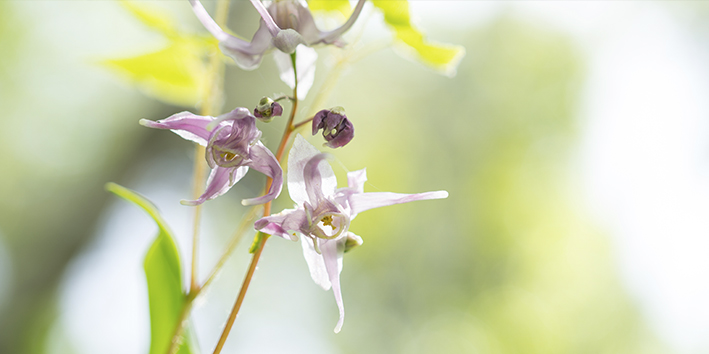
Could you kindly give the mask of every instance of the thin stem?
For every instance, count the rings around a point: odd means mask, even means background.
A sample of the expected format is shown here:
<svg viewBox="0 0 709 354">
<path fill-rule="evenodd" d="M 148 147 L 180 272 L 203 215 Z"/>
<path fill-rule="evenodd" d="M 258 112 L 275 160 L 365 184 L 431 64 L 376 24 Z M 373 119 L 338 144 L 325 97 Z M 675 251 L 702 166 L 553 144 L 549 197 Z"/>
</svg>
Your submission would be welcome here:
<svg viewBox="0 0 709 354">
<path fill-rule="evenodd" d="M 199 294 L 199 292 L 209 286 L 226 262 L 233 251 L 238 245 L 243 236 L 249 228 L 253 226 L 253 223 L 260 206 L 253 206 L 244 217 L 239 227 L 232 237 L 230 242 L 210 274 L 207 279 L 196 293 L 195 296 Z"/>
<path fill-rule="evenodd" d="M 232 327 L 244 299 L 247 290 L 256 268 L 265 245 L 265 240 L 260 244 L 253 257 L 247 273 L 242 285 L 241 291 L 240 291 L 224 330 L 215 349 L 214 354 L 220 353 L 226 341 L 228 334 Z"/>
<path fill-rule="evenodd" d="M 167 354 L 175 354 L 178 350 L 186 321 L 189 316 L 194 298 L 204 288 L 198 285 L 198 270 L 199 236 L 201 221 L 201 204 L 194 208 L 192 247 L 190 285 L 173 334 Z M 204 89 L 200 110 L 200 114 L 204 116 L 214 115 L 221 105 L 223 98 L 223 78 L 224 64 L 218 52 L 212 52 L 209 61 L 209 71 Z M 194 199 L 198 198 L 204 185 L 206 170 L 206 165 L 204 160 L 205 148 L 197 144 L 195 148 L 193 174 L 193 195 Z M 217 4 L 216 15 L 218 25 L 224 25 L 228 17 L 230 0 L 219 0 Z"/>
<path fill-rule="evenodd" d="M 199 288 L 197 280 L 198 273 L 197 264 L 198 266 L 199 243 L 199 235 L 201 220 L 201 205 L 197 205 L 194 209 L 192 246 L 191 271 L 190 292 L 192 292 Z M 198 199 L 201 194 L 205 178 L 205 165 L 203 157 L 205 152 L 205 148 L 198 144 L 195 149 L 193 171 L 194 169 L 193 186 L 193 199 Z M 202 109 L 204 112 L 206 109 Z"/>
<path fill-rule="evenodd" d="M 262 253 L 266 242 L 271 235 L 265 235 L 264 239 L 259 243 L 257 248 L 254 253 L 250 265 L 235 303 L 222 333 L 213 354 L 219 354 L 223 347 L 240 309 Z M 282 159 L 284 151 L 290 136 L 295 128 L 293 124 L 297 108 L 298 102 L 297 92 L 298 82 L 296 63 L 296 56 L 294 52 L 291 56 L 295 79 L 293 107 L 277 151 L 275 155 L 276 159 L 280 163 Z M 263 217 L 270 215 L 271 209 L 271 201 L 264 204 Z M 268 190 L 273 180 L 269 176 L 266 183 L 266 190 Z"/>
<path fill-rule="evenodd" d="M 309 118 L 294 125 L 293 128 L 294 131 L 303 126 L 307 124 L 313 120 L 314 118 L 314 116 Z"/>
<path fill-rule="evenodd" d="M 293 123 L 296 113 L 298 105 L 298 97 L 297 93 L 298 85 L 298 80 L 296 64 L 296 55 L 294 52 L 291 56 L 291 61 L 293 66 L 294 72 L 294 83 L 293 104 L 291 113 L 288 120 L 286 124 L 286 128 L 283 135 L 278 148 L 275 155 L 278 161 L 280 162 L 283 156 L 284 151 L 291 134 L 294 129 Z"/>
</svg>

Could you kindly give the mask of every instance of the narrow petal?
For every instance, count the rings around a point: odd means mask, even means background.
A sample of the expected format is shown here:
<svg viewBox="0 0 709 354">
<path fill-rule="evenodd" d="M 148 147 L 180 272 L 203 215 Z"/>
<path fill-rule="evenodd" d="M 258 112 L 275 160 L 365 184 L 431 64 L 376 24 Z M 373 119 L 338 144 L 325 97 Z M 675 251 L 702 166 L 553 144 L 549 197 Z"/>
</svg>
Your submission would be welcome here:
<svg viewBox="0 0 709 354">
<path fill-rule="evenodd" d="M 364 184 L 367 180 L 366 172 L 366 168 L 360 170 L 349 172 L 347 173 L 348 183 L 348 187 L 353 189 L 360 193 L 364 193 Z"/>
<path fill-rule="evenodd" d="M 330 157 L 330 154 L 321 153 L 316 155 L 309 160 L 304 167 L 303 172 L 304 181 L 307 194 L 312 205 L 319 205 L 325 196 L 322 185 L 322 178 L 320 174 L 319 167 L 320 163 Z"/>
<path fill-rule="evenodd" d="M 352 217 L 359 213 L 370 209 L 397 204 L 406 203 L 420 200 L 439 199 L 448 198 L 448 191 L 435 191 L 416 194 L 405 194 L 386 192 L 362 193 L 354 194 L 350 196 L 350 205 L 352 208 Z"/>
<path fill-rule="evenodd" d="M 298 73 L 298 88 L 297 95 L 300 100 L 304 99 L 314 83 L 316 64 L 318 55 L 315 49 L 301 45 L 296 48 L 296 65 Z M 274 51 L 274 58 L 280 73 L 280 79 L 292 89 L 295 87 L 295 81 L 291 58 L 289 54 L 284 53 L 280 51 Z"/>
<path fill-rule="evenodd" d="M 297 241 L 297 236 L 289 232 L 294 231 L 301 232 L 301 230 L 307 229 L 307 219 L 306 214 L 303 209 L 286 209 L 279 213 L 257 220 L 254 225 L 255 229 L 271 235 L 276 235 L 293 241 Z"/>
<path fill-rule="evenodd" d="M 253 37 L 251 42 L 249 42 L 225 32 L 221 28 L 211 17 L 201 3 L 197 0 L 190 0 L 194 12 L 200 21 L 209 32 L 219 41 L 222 52 L 234 60 L 238 66 L 245 70 L 252 70 L 258 67 L 266 50 L 270 49 L 272 35 L 270 34 L 265 22 L 261 21 L 261 25 Z"/>
<path fill-rule="evenodd" d="M 210 133 L 206 128 L 209 123 L 213 120 L 213 117 L 196 115 L 187 111 L 175 114 L 165 119 L 157 121 L 153 121 L 145 119 L 141 119 L 139 123 L 144 126 L 159 129 L 168 129 L 185 139 L 195 142 L 203 146 L 206 146 Z"/>
<path fill-rule="evenodd" d="M 313 240 L 308 237 L 301 237 L 301 244 L 303 249 L 303 253 L 310 272 L 311 277 L 315 283 L 327 291 L 331 288 L 331 284 L 322 254 L 317 253 L 313 245 Z M 321 242 L 320 238 L 315 241 Z"/>
<path fill-rule="evenodd" d="M 251 0 L 252 5 L 256 8 L 257 11 L 260 15 L 272 37 L 275 37 L 281 29 L 277 25 L 271 16 L 266 8 L 261 2 L 260 0 Z"/>
<path fill-rule="evenodd" d="M 340 284 L 340 274 L 342 270 L 344 249 L 346 238 L 335 240 L 329 240 L 321 243 L 320 248 L 322 252 L 322 256 L 329 280 L 332 286 L 332 290 L 339 310 L 339 319 L 334 330 L 335 333 L 339 333 L 343 324 L 344 318 L 344 306 L 341 293 Z"/>
<path fill-rule="evenodd" d="M 190 200 L 182 200 L 180 204 L 192 206 L 201 204 L 208 200 L 213 199 L 225 193 L 248 172 L 248 167 L 244 166 L 236 168 L 231 168 L 217 167 L 212 170 L 207 181 L 207 186 L 205 192 L 196 200 L 188 201 Z"/>
<path fill-rule="evenodd" d="M 251 154 L 251 162 L 247 165 L 272 178 L 272 182 L 267 194 L 256 198 L 242 200 L 242 205 L 252 205 L 265 203 L 278 197 L 282 189 L 283 183 L 283 172 L 278 161 L 272 153 L 260 141 L 250 148 Z"/>
<path fill-rule="evenodd" d="M 342 34 L 349 30 L 354 24 L 359 16 L 363 8 L 364 4 L 366 0 L 359 0 L 353 12 L 348 20 L 340 27 L 331 31 L 326 32 L 322 32 L 319 39 L 319 42 L 330 44 L 337 42 Z"/>
<path fill-rule="evenodd" d="M 250 110 L 243 107 L 238 107 L 233 110 L 227 113 L 221 115 L 217 117 L 211 122 L 206 127 L 210 132 L 214 130 L 214 128 L 222 122 L 228 120 L 239 120 L 247 117 L 252 116 Z M 253 124 L 255 130 L 255 121 Z"/>
<path fill-rule="evenodd" d="M 261 21 L 261 24 L 255 33 L 250 43 L 231 35 L 227 40 L 220 42 L 220 47 L 223 53 L 232 58 L 239 67 L 245 70 L 255 70 L 260 64 L 266 51 L 271 48 L 271 42 L 272 38 L 263 21 Z"/>
<path fill-rule="evenodd" d="M 309 200 L 308 195 L 306 191 L 303 171 L 307 162 L 313 157 L 322 153 L 309 143 L 299 134 L 297 134 L 293 146 L 289 152 L 288 165 L 288 187 L 291 198 L 297 204 L 302 206 L 304 202 Z M 337 181 L 333 171 L 329 164 L 318 164 L 319 173 L 322 180 L 321 186 L 325 196 L 333 195 L 337 186 Z"/>
<path fill-rule="evenodd" d="M 221 42 L 227 40 L 230 35 L 223 31 L 221 28 L 213 19 L 208 13 L 199 0 L 190 0 L 194 13 L 203 25 L 215 38 Z"/>
</svg>

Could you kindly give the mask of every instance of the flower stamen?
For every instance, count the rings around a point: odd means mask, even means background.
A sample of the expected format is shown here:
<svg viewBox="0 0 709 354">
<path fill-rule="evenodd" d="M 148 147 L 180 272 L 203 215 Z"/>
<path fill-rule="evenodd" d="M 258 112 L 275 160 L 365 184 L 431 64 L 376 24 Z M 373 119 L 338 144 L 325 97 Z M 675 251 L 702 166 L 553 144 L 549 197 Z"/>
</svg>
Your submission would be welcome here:
<svg viewBox="0 0 709 354">
<path fill-rule="evenodd" d="M 327 215 L 321 219 L 321 222 L 323 222 L 323 226 L 330 226 L 333 232 L 336 228 L 336 226 L 332 224 L 333 220 L 332 216 L 331 215 Z"/>
</svg>

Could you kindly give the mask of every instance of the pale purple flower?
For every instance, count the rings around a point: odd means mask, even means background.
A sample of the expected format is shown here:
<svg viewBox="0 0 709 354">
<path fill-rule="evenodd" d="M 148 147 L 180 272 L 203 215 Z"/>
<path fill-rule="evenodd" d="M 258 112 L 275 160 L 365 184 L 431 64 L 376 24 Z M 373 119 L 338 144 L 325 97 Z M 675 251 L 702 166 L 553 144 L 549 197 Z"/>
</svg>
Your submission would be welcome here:
<svg viewBox="0 0 709 354">
<path fill-rule="evenodd" d="M 319 130 L 323 130 L 322 134 L 326 141 L 327 141 L 325 145 L 331 148 L 336 148 L 344 146 L 351 141 L 354 136 L 354 128 L 352 124 L 347 118 L 342 107 L 335 107 L 329 110 L 322 110 L 315 114 L 312 123 L 312 134 L 315 135 Z"/>
<path fill-rule="evenodd" d="M 272 2 L 266 7 L 260 0 L 250 0 L 261 16 L 260 25 L 250 42 L 227 33 L 213 20 L 199 0 L 190 0 L 194 12 L 206 29 L 219 41 L 222 52 L 233 59 L 240 68 L 247 70 L 253 70 L 259 66 L 266 52 L 275 47 L 279 50 L 275 56 L 281 75 L 281 79 L 293 89 L 295 83 L 290 55 L 297 52 L 296 61 L 298 76 L 298 96 L 303 99 L 314 82 L 315 66 L 317 53 L 310 47 L 319 44 L 332 44 L 340 47 L 346 45 L 341 37 L 356 21 L 362 10 L 365 0 L 359 0 L 351 16 L 342 26 L 330 31 L 322 31 L 318 29 L 305 1 L 299 0 L 281 0 Z"/>
<path fill-rule="evenodd" d="M 272 178 L 273 182 L 268 192 L 263 196 L 243 200 L 241 204 L 250 205 L 265 203 L 274 199 L 280 194 L 283 182 L 283 173 L 279 163 L 275 157 L 259 140 L 261 133 L 256 127 L 254 118 L 246 108 L 239 107 L 230 112 L 215 118 L 210 116 L 201 116 L 186 112 L 177 113 L 163 120 L 155 121 L 141 119 L 140 124 L 151 128 L 168 129 L 184 138 L 206 147 L 205 157 L 211 170 L 205 191 L 197 200 L 189 201 L 184 200 L 180 203 L 187 205 L 198 205 L 215 198 L 225 193 L 246 174 L 250 167 Z"/>
<path fill-rule="evenodd" d="M 206 28 L 219 41 L 223 52 L 233 58 L 239 66 L 245 69 L 254 69 L 259 65 L 265 52 L 274 47 L 285 53 L 290 54 L 294 53 L 297 46 L 301 44 L 308 46 L 319 44 L 334 44 L 340 46 L 345 45 L 340 37 L 354 24 L 362 10 L 365 0 L 359 0 L 350 18 L 341 26 L 331 31 L 320 31 L 315 24 L 313 17 L 304 1 L 298 0 L 283 0 L 271 2 L 267 8 L 260 0 L 250 0 L 261 17 L 260 25 L 250 42 L 239 38 L 225 32 L 220 27 L 210 16 L 198 0 L 190 0 L 194 11 L 198 18 Z"/>
<path fill-rule="evenodd" d="M 302 235 L 303 252 L 313 280 L 325 290 L 332 288 L 339 311 L 339 320 L 335 328 L 336 333 L 340 331 L 344 318 L 344 310 L 340 286 L 339 276 L 342 269 L 342 260 L 344 252 L 351 247 L 362 243 L 361 238 L 348 230 L 351 222 L 360 212 L 379 207 L 420 200 L 446 198 L 449 194 L 445 191 L 439 191 L 414 194 L 402 194 L 386 192 L 364 193 L 364 184 L 366 180 L 366 173 L 365 169 L 348 173 L 348 186 L 338 189 L 336 178 L 329 164 L 322 163 L 329 155 L 320 152 L 298 135 L 289 154 L 288 167 L 288 189 L 292 200 L 296 203 L 296 207 L 258 220 L 255 224 L 256 229 L 268 234 L 276 235 L 292 240 L 298 240 L 298 234 Z"/>
</svg>

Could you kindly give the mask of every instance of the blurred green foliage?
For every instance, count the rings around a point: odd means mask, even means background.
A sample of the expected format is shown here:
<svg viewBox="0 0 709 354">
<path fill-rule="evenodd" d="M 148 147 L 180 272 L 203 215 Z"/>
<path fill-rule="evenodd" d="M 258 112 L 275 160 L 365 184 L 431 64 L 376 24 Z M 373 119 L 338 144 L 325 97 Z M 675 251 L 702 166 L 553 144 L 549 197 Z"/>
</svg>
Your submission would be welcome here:
<svg viewBox="0 0 709 354">
<path fill-rule="evenodd" d="M 409 68 L 388 71 L 388 88 L 369 96 L 367 112 L 376 112 L 376 118 L 355 122 L 360 140 L 346 154 L 367 163 L 370 183 L 384 190 L 411 192 L 444 188 L 450 192 L 450 199 L 385 208 L 359 216 L 351 228 L 364 239 L 364 245 L 348 255 L 342 282 L 349 316 L 338 341 L 344 353 L 646 353 L 663 352 L 619 284 L 606 237 L 589 224 L 576 197 L 571 162 L 578 121 L 574 114 L 583 77 L 582 60 L 567 39 L 504 16 L 487 26 L 456 40 L 469 50 L 453 82 L 421 75 L 414 84 L 407 77 Z M 374 82 L 377 70 L 371 67 L 357 69 L 364 82 Z M 359 83 L 350 83 L 353 95 Z"/>
<path fill-rule="evenodd" d="M 107 59 L 101 62 L 106 67 L 134 86 L 150 96 L 168 103 L 190 107 L 194 107 L 202 100 L 206 89 L 208 72 L 206 59 L 207 55 L 218 55 L 217 41 L 210 36 L 197 36 L 182 32 L 174 19 L 162 9 L 149 7 L 149 5 L 124 0 L 119 3 L 147 27 L 163 35 L 170 43 L 165 47 L 153 52 L 132 57 L 116 59 Z"/>
<path fill-rule="evenodd" d="M 151 328 L 150 354 L 161 354 L 166 353 L 172 341 L 178 324 L 179 318 L 185 304 L 186 298 L 183 292 L 181 262 L 172 232 L 160 214 L 155 205 L 137 193 L 114 183 L 108 183 L 105 189 L 143 209 L 154 220 L 158 227 L 158 235 L 145 256 L 144 265 L 148 288 Z M 179 346 L 176 354 L 187 354 L 191 352 L 189 343 L 185 340 Z"/>
<path fill-rule="evenodd" d="M 452 195 L 447 200 L 422 202 L 370 211 L 357 217 L 351 230 L 364 238 L 364 245 L 349 253 L 342 279 L 347 318 L 343 330 L 335 339 L 343 353 L 647 353 L 667 352 L 648 330 L 618 281 L 607 238 L 588 221 L 578 199 L 571 160 L 577 136 L 577 119 L 574 115 L 584 72 L 583 61 L 568 39 L 505 16 L 481 28 L 445 40 L 463 44 L 469 50 L 454 79 L 444 78 L 405 62 L 386 51 L 361 61 L 340 83 L 328 104 L 345 106 L 358 131 L 350 147 L 334 152 L 351 170 L 368 167 L 368 191 L 385 190 L 406 193 L 445 189 Z M 0 228 L 13 258 L 12 306 L 0 308 L 0 353 L 42 353 L 46 330 L 55 314 L 57 284 L 67 264 L 87 242 L 107 197 L 101 187 L 106 180 L 123 180 L 141 161 L 158 158 L 160 152 L 187 146 L 177 138 L 137 127 L 138 117 L 162 118 L 178 109 L 137 98 L 110 94 L 93 103 L 109 113 L 101 116 L 81 105 L 82 124 L 48 115 L 28 117 L 34 120 L 31 127 L 56 124 L 72 128 L 62 132 L 71 153 L 62 153 L 69 162 L 54 169 L 38 168 L 21 147 L 9 146 L 14 129 L 2 131 L 0 189 L 6 202 L 0 204 Z M 21 89 L 8 90 L 18 79 L 13 68 L 23 68 L 19 54 L 23 31 L 6 2 L 0 2 L 0 75 L 2 108 L 25 120 L 33 92 Z M 265 93 L 283 89 L 268 59 L 260 71 L 246 73 L 232 67 L 227 76 L 229 107 L 253 104 Z M 110 132 L 93 151 L 85 148 L 87 134 L 78 128 Z M 271 147 L 280 135 L 280 127 L 264 126 L 266 141 Z M 240 184 L 244 190 L 259 190 L 261 181 L 248 176 Z M 56 154 L 66 151 L 41 139 L 32 143 Z M 233 26 L 255 26 L 257 22 L 248 19 Z M 77 109 L 73 101 L 55 110 Z"/>
</svg>

